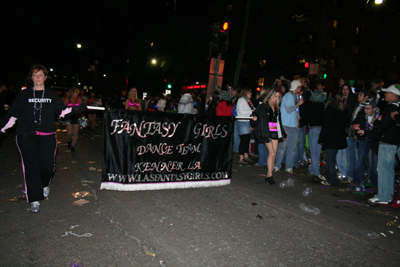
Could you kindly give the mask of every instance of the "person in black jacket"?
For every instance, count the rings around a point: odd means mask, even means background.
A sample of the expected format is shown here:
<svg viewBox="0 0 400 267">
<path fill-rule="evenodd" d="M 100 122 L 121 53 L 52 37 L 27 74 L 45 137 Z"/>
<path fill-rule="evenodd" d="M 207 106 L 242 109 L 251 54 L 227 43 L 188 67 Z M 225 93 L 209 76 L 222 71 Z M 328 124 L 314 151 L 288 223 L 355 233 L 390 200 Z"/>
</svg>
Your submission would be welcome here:
<svg viewBox="0 0 400 267">
<path fill-rule="evenodd" d="M 385 99 L 388 103 L 383 112 L 374 123 L 374 127 L 378 128 L 381 132 L 381 136 L 379 146 L 377 170 L 378 176 L 378 194 L 369 200 L 369 202 L 380 204 L 388 204 L 393 199 L 394 191 L 395 168 L 396 162 L 396 154 L 400 156 L 400 125 L 397 124 L 396 117 L 399 113 L 400 99 L 400 84 L 390 85 L 387 89 L 381 88 L 385 92 Z"/>
<path fill-rule="evenodd" d="M 309 79 L 306 77 L 302 77 L 300 80 L 302 86 L 300 99 L 301 97 L 304 101 L 304 102 L 299 108 L 299 120 L 298 125 L 299 123 L 298 149 L 298 153 L 297 160 L 300 166 L 305 164 L 304 160 L 304 156 L 306 135 L 306 130 L 309 119 L 310 119 L 308 115 L 310 113 L 308 112 L 309 106 L 309 100 L 312 94 L 312 92 L 309 87 Z M 295 159 L 296 161 L 296 156 Z"/>
<path fill-rule="evenodd" d="M 307 111 L 309 120 L 308 119 L 309 131 L 308 136 L 311 155 L 311 163 L 308 169 L 309 175 L 318 177 L 320 174 L 320 158 L 322 147 L 318 142 L 319 136 L 322 128 L 324 111 L 325 107 L 325 103 L 327 99 L 326 93 L 324 91 L 325 85 L 323 81 L 319 81 L 317 84 L 317 90 L 314 91 L 309 99 Z"/>
<path fill-rule="evenodd" d="M 356 138 L 358 145 L 357 151 L 358 153 L 358 159 L 355 164 L 354 173 L 354 177 L 353 182 L 360 187 L 359 191 L 363 191 L 364 187 L 364 175 L 367 157 L 370 150 L 372 150 L 372 166 L 370 174 L 370 181 L 373 186 L 377 186 L 377 164 L 378 158 L 379 136 L 379 130 L 373 126 L 374 121 L 377 119 L 375 115 L 376 113 L 376 101 L 373 99 L 368 99 L 364 104 L 363 112 L 359 112 L 356 117 L 352 123 L 352 127 L 356 132 L 355 138 Z"/>
<path fill-rule="evenodd" d="M 318 143 L 322 144 L 322 148 L 325 149 L 326 161 L 326 171 L 325 176 L 318 176 L 322 179 L 321 183 L 325 185 L 333 185 L 337 184 L 337 179 L 335 167 L 336 157 L 339 149 L 344 149 L 347 147 L 346 136 L 346 128 L 349 124 L 349 118 L 343 103 L 341 99 L 341 93 L 333 92 L 329 97 L 326 108 L 324 114 L 323 124 L 319 138 Z"/>
<path fill-rule="evenodd" d="M 267 162 L 268 168 L 268 172 L 265 180 L 270 184 L 275 184 L 272 174 L 274 164 L 277 150 L 278 146 L 278 140 L 281 139 L 286 138 L 282 125 L 279 106 L 281 99 L 281 93 L 276 89 L 272 89 L 267 95 L 264 100 L 262 104 L 256 109 L 253 118 L 253 125 L 255 125 L 254 131 L 259 142 L 260 143 L 264 143 L 267 148 L 268 152 L 268 157 Z"/>
<path fill-rule="evenodd" d="M 357 97 L 353 94 L 352 89 L 349 85 L 349 84 L 346 83 L 341 86 L 340 94 L 341 92 L 342 97 L 342 101 L 344 105 L 348 119 L 348 124 L 346 128 L 350 127 L 350 123 L 352 114 L 357 103 Z M 339 177 L 341 181 L 347 181 L 346 177 L 348 172 L 348 169 L 349 165 L 347 155 L 348 149 L 342 149 L 338 151 L 338 152 L 336 160 L 337 162 L 337 166 L 339 170 Z"/>
<path fill-rule="evenodd" d="M 20 92 L 16 99 L 11 106 L 5 118 L 0 121 L 0 132 L 3 133 L 17 122 L 16 139 L 21 156 L 24 178 L 26 199 L 31 205 L 30 212 L 35 213 L 39 211 L 40 201 L 49 195 L 49 186 L 53 177 L 55 169 L 55 157 L 57 146 L 55 121 L 59 116 L 63 117 L 68 114 L 72 114 L 82 112 L 86 110 L 86 105 L 82 104 L 76 107 L 66 108 L 57 93 L 51 89 L 44 86 L 48 73 L 47 69 L 42 65 L 33 65 L 30 70 L 28 78 L 33 82 L 34 86 Z"/>
</svg>

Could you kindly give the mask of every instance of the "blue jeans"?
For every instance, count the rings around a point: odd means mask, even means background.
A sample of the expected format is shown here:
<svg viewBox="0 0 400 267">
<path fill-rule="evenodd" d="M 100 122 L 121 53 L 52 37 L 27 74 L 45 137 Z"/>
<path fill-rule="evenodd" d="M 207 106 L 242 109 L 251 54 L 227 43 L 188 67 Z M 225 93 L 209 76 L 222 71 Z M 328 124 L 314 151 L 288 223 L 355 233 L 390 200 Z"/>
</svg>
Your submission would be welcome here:
<svg viewBox="0 0 400 267">
<path fill-rule="evenodd" d="M 238 154 L 239 150 L 240 138 L 238 132 L 238 125 L 237 127 L 236 123 L 235 121 L 234 134 L 234 152 L 237 152 Z"/>
<path fill-rule="evenodd" d="M 237 128 L 238 134 L 239 135 L 251 134 L 251 132 L 250 121 L 242 120 L 237 120 L 235 124 L 236 128 Z"/>
<path fill-rule="evenodd" d="M 306 127 L 308 126 L 304 126 L 300 128 L 299 127 L 298 146 L 298 157 L 296 161 L 297 162 L 303 162 L 304 160 L 304 153 L 306 133 Z"/>
<path fill-rule="evenodd" d="M 377 168 L 378 178 L 378 191 L 377 198 L 382 201 L 387 202 L 393 200 L 394 190 L 395 169 L 396 161 L 396 154 L 400 155 L 400 147 L 395 145 L 387 144 L 380 144 L 379 147 Z"/>
<path fill-rule="evenodd" d="M 294 166 L 298 168 L 298 162 L 294 162 L 297 160 L 298 146 L 298 142 L 299 130 L 295 127 L 291 127 L 283 126 L 284 129 L 287 135 L 286 148 L 286 156 L 285 169 L 293 169 Z"/>
<path fill-rule="evenodd" d="M 287 141 L 281 141 L 283 142 L 279 142 L 277 151 L 275 161 L 274 167 L 278 167 L 280 169 L 282 167 L 282 163 L 285 159 L 286 153 L 286 147 Z"/>
<path fill-rule="evenodd" d="M 347 139 L 347 143 L 348 147 L 346 149 L 347 165 L 347 169 L 346 176 L 352 178 L 354 178 L 354 172 L 355 166 L 357 159 L 356 151 L 357 149 L 357 140 L 353 138 L 348 137 Z"/>
<path fill-rule="evenodd" d="M 309 167 L 309 172 L 315 175 L 320 175 L 320 158 L 322 146 L 318 142 L 319 136 L 321 131 L 321 127 L 314 127 L 310 129 L 308 134 L 309 138 L 309 143 L 311 155 L 311 164 Z"/>
<path fill-rule="evenodd" d="M 338 183 L 337 178 L 335 167 L 335 161 L 338 151 L 337 149 L 325 149 L 326 163 L 326 168 L 325 177 L 329 184 L 335 185 Z"/>
<path fill-rule="evenodd" d="M 354 173 L 354 177 L 353 182 L 359 185 L 364 185 L 365 178 L 364 176 L 366 164 L 366 161 L 368 154 L 371 149 L 372 152 L 372 164 L 370 163 L 372 166 L 370 176 L 370 180 L 372 185 L 377 186 L 377 166 L 378 156 L 372 151 L 370 143 L 366 142 L 365 140 L 361 139 L 358 146 L 358 159 L 355 166 Z"/>
<path fill-rule="evenodd" d="M 260 166 L 267 166 L 267 162 L 268 156 L 269 154 L 267 149 L 264 143 L 258 143 L 258 153 L 259 157 L 258 164 Z"/>
<path fill-rule="evenodd" d="M 336 156 L 336 164 L 339 171 L 342 175 L 347 175 L 347 166 L 346 149 L 340 149 L 342 150 L 338 150 L 338 152 Z"/>
</svg>

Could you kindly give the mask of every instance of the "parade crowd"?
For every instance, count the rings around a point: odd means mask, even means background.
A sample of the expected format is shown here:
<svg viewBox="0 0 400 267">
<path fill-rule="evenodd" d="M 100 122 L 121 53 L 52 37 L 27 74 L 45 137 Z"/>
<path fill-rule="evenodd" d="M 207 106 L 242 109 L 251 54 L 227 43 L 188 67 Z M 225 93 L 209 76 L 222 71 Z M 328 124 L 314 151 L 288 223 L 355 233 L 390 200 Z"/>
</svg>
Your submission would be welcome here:
<svg viewBox="0 0 400 267">
<path fill-rule="evenodd" d="M 148 95 L 141 101 L 137 88 L 131 88 L 127 93 L 124 89 L 120 95 L 104 98 L 92 92 L 86 95 L 77 88 L 72 88 L 61 97 L 54 91 L 44 86 L 49 71 L 42 65 L 32 65 L 28 77 L 34 86 L 22 91 L 16 96 L 10 90 L 5 94 L 5 83 L 0 83 L 0 133 L 4 133 L 16 123 L 17 145 L 21 154 L 24 175 L 26 199 L 31 205 L 31 212 L 38 212 L 41 200 L 48 196 L 50 190 L 49 186 L 55 171 L 55 151 L 57 147 L 55 121 L 66 125 L 69 149 L 74 153 L 78 137 L 79 130 L 83 125 L 93 132 L 96 125 L 96 112 L 87 110 L 86 106 L 103 106 L 110 108 L 156 112 L 164 112 L 205 115 L 210 116 L 235 116 L 234 150 L 239 156 L 239 164 L 244 165 L 254 164 L 259 167 L 267 166 L 266 182 L 271 185 L 275 184 L 273 173 L 284 167 L 285 172 L 292 174 L 294 169 L 308 164 L 308 174 L 319 180 L 322 185 L 335 185 L 340 182 L 350 184 L 352 190 L 364 191 L 366 182 L 377 188 L 377 195 L 368 201 L 386 205 L 394 198 L 395 170 L 400 152 L 400 84 L 395 84 L 385 88 L 382 79 L 373 80 L 369 88 L 352 88 L 348 79 L 341 77 L 337 90 L 330 90 L 329 95 L 325 90 L 324 81 L 316 81 L 312 85 L 307 77 L 291 81 L 282 76 L 270 86 L 264 86 L 257 91 L 237 86 L 216 87 L 210 94 L 193 90 L 182 91 L 180 97 L 173 99 L 170 94 Z M 320 172 L 321 162 L 326 164 L 325 173 Z M 255 151 L 249 150 L 253 143 Z"/>
</svg>

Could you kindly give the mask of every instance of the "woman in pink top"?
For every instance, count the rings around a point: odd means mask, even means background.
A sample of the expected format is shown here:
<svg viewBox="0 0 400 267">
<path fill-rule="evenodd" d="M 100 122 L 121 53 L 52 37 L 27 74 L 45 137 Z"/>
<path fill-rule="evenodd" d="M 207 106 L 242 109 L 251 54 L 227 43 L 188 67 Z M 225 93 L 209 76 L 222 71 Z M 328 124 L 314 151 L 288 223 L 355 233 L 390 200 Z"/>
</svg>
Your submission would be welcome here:
<svg viewBox="0 0 400 267">
<path fill-rule="evenodd" d="M 71 152 L 75 152 L 75 146 L 77 142 L 79 129 L 79 125 L 78 120 L 80 116 L 80 114 L 69 116 L 68 115 L 68 119 L 70 119 L 70 124 L 66 125 L 68 142 L 68 146 L 71 150 Z M 71 88 L 69 91 L 68 97 L 64 101 L 64 105 L 68 107 L 76 107 L 80 105 L 82 103 L 80 98 L 79 97 L 80 90 L 77 88 Z"/>
<path fill-rule="evenodd" d="M 138 98 L 137 89 L 133 87 L 129 92 L 128 97 L 125 102 L 125 109 L 134 110 L 141 110 L 141 100 Z"/>
</svg>

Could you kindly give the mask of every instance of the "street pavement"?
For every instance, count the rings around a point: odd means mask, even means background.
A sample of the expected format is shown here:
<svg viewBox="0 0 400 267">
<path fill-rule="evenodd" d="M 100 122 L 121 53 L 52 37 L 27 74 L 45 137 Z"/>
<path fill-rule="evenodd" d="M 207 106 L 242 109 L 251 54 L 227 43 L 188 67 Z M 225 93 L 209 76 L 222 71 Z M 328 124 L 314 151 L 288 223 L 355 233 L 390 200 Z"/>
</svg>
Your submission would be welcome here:
<svg viewBox="0 0 400 267">
<path fill-rule="evenodd" d="M 93 133 L 86 129 L 80 131 L 76 152 L 70 152 L 66 145 L 66 133 L 63 126 L 58 127 L 57 169 L 48 199 L 41 202 L 40 213 L 31 214 L 25 201 L 10 202 L 9 199 L 22 195 L 23 181 L 20 156 L 15 143 L 15 133 L 11 132 L 5 135 L 0 152 L 0 266 L 235 266 L 400 266 L 400 231 L 399 210 L 383 205 L 370 205 L 367 200 L 372 194 L 361 196 L 345 190 L 346 185 L 326 187 L 315 183 L 305 168 L 295 169 L 293 176 L 281 171 L 274 174 L 277 184 L 272 186 L 264 182 L 265 167 L 237 165 L 238 157 L 234 157 L 231 185 L 223 187 L 129 192 L 100 190 L 102 161 L 102 129 L 100 124 Z M 289 178 L 295 178 L 294 187 L 279 188 L 279 183 Z M 309 186 L 313 189 L 309 196 L 303 196 L 303 190 Z M 315 215 L 309 211 L 317 207 L 320 213 Z M 300 208 L 301 204 L 310 208 L 308 212 Z"/>
</svg>

